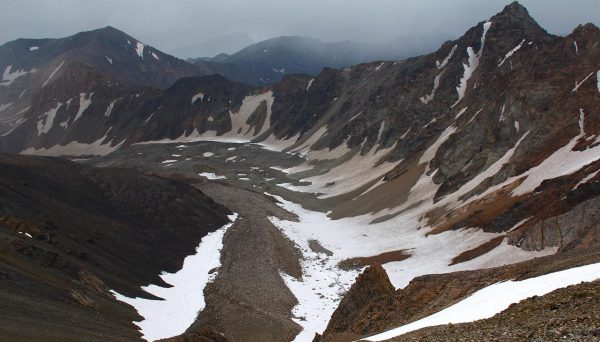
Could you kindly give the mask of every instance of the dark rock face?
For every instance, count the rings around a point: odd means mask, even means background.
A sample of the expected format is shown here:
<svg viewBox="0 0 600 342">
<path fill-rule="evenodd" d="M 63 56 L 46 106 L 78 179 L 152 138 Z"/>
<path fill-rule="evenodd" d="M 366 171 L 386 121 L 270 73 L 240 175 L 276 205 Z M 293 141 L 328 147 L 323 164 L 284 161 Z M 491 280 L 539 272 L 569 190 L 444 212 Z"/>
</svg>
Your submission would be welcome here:
<svg viewBox="0 0 600 342">
<path fill-rule="evenodd" d="M 119 302 L 109 293 L 111 289 L 128 296 L 150 296 L 139 287 L 152 284 L 166 285 L 158 275 L 161 271 L 174 272 L 180 270 L 184 258 L 194 252 L 202 237 L 226 224 L 229 211 L 189 185 L 175 181 L 146 175 L 131 170 L 90 167 L 55 158 L 0 155 L 0 284 L 2 297 L 0 337 L 7 340 L 22 339 L 44 340 L 67 336 L 95 340 L 101 336 L 107 339 L 140 339 L 137 329 L 131 322 L 140 318 L 133 309 Z M 31 329 L 32 324 L 44 327 L 39 329 Z"/>
<path fill-rule="evenodd" d="M 393 296 L 395 289 L 391 283 L 385 271 L 381 265 L 376 265 L 367 268 L 364 272 L 357 277 L 356 281 L 345 295 L 335 312 L 334 312 L 326 329 L 323 333 L 323 336 L 327 336 L 345 332 L 355 332 L 350 328 L 357 324 L 356 321 L 363 318 L 365 308 L 372 302 L 387 297 Z M 327 341 L 323 337 L 320 341 Z"/>
</svg>

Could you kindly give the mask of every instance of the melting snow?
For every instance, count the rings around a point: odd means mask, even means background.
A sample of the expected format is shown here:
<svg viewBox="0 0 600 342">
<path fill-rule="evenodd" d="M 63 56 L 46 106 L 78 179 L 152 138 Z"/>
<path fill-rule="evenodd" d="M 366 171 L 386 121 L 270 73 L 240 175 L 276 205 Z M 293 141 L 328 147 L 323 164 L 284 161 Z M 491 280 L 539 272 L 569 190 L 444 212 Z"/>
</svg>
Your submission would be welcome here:
<svg viewBox="0 0 600 342">
<path fill-rule="evenodd" d="M 144 55 L 144 50 L 145 46 L 141 42 L 137 42 L 135 48 L 136 52 L 141 59 L 143 59 Z"/>
<path fill-rule="evenodd" d="M 485 38 L 488 31 L 491 26 L 492 22 L 490 21 L 483 24 L 483 31 L 481 39 L 481 48 L 476 54 L 471 46 L 467 48 L 468 58 L 467 64 L 463 64 L 464 70 L 464 74 L 460 81 L 460 85 L 457 87 L 458 99 L 453 107 L 460 102 L 465 95 L 466 90 L 468 81 L 472 76 L 479 65 L 479 62 L 483 52 L 485 42 Z"/>
<path fill-rule="evenodd" d="M 216 274 L 210 271 L 221 266 L 220 259 L 221 250 L 223 246 L 223 238 L 227 230 L 233 225 L 237 218 L 237 213 L 229 216 L 231 222 L 216 231 L 205 235 L 196 249 L 196 253 L 185 258 L 182 269 L 175 273 L 169 273 L 163 272 L 160 276 L 164 281 L 173 286 L 168 288 L 152 285 L 142 287 L 143 290 L 165 300 L 153 300 L 141 298 L 129 298 L 111 290 L 116 299 L 133 306 L 144 319 L 140 322 L 134 322 L 140 327 L 144 338 L 148 340 L 155 340 L 175 336 L 184 332 L 194 321 L 198 313 L 205 308 L 204 291 L 205 286 L 214 280 Z"/>
<path fill-rule="evenodd" d="M 375 69 L 375 71 L 379 71 L 385 64 L 385 62 L 382 62 L 382 63 L 378 65 Z"/>
<path fill-rule="evenodd" d="M 201 92 L 197 94 L 192 97 L 191 101 L 191 105 L 193 105 L 199 98 L 201 103 L 202 102 L 204 98 L 204 94 Z"/>
<path fill-rule="evenodd" d="M 455 44 L 448 55 L 441 63 L 438 61 L 436 61 L 436 65 L 438 69 L 443 69 L 447 64 L 450 60 L 454 54 L 457 48 L 457 45 Z"/>
<path fill-rule="evenodd" d="M 499 122 L 501 122 L 505 121 L 506 118 L 504 114 L 505 114 L 505 108 L 506 106 L 505 102 L 502 106 L 501 113 L 499 117 Z"/>
<path fill-rule="evenodd" d="M 381 341 L 390 339 L 397 336 L 426 327 L 432 326 L 470 322 L 491 317 L 508 308 L 511 304 L 516 303 L 533 296 L 541 296 L 558 289 L 584 282 L 589 282 L 600 278 L 600 263 L 598 263 L 569 269 L 520 281 L 509 281 L 493 284 L 474 293 L 465 299 L 437 313 L 417 321 L 365 339 L 369 341 Z"/>
<path fill-rule="evenodd" d="M 0 85 L 8 86 L 14 81 L 18 78 L 23 76 L 29 73 L 34 73 L 38 70 L 34 68 L 28 71 L 24 70 L 17 70 L 13 72 L 11 72 L 12 68 L 12 65 L 8 65 L 5 69 L 3 73 L 2 80 L 1 79 Z"/>
<path fill-rule="evenodd" d="M 221 176 L 214 174 L 216 173 L 205 172 L 201 172 L 203 173 L 199 173 L 199 176 L 206 178 L 210 180 L 216 180 L 227 179 L 227 177 L 225 176 Z"/>
<path fill-rule="evenodd" d="M 431 93 L 420 98 L 420 101 L 424 104 L 426 104 L 433 100 L 436 91 L 439 86 L 441 77 L 445 71 L 446 70 L 443 70 L 435 77 L 434 82 L 433 88 Z"/>
<path fill-rule="evenodd" d="M 35 51 L 39 49 L 39 47 L 37 46 L 31 46 L 29 49 L 29 51 Z"/>
<path fill-rule="evenodd" d="M 580 87 L 582 85 L 595 73 L 593 71 L 588 75 L 580 82 L 576 81 L 575 83 L 575 87 L 573 88 L 572 92 L 576 92 Z"/>
<path fill-rule="evenodd" d="M 62 67 L 63 66 L 65 61 L 63 60 L 52 72 L 42 85 L 42 87 L 45 87 L 54 76 Z"/>
<path fill-rule="evenodd" d="M 94 93 L 90 93 L 89 97 L 86 97 L 87 93 L 80 93 L 80 96 L 79 109 L 73 121 L 74 122 L 78 120 L 83 114 L 87 109 L 91 103 L 91 99 Z"/>
<path fill-rule="evenodd" d="M 105 113 L 105 117 L 109 117 L 110 116 L 115 104 L 117 100 L 113 100 L 109 105 L 106 110 Z M 91 99 L 91 96 L 90 97 Z"/>
<path fill-rule="evenodd" d="M 521 48 L 523 44 L 526 40 L 524 38 L 518 45 L 506 54 L 502 60 L 498 65 L 498 67 L 502 66 L 505 62 L 508 59 L 516 52 Z"/>
<path fill-rule="evenodd" d="M 309 80 L 306 87 L 306 91 L 308 91 L 312 85 L 313 81 L 314 83 L 314 78 L 313 78 Z M 600 70 L 599 73 L 600 75 Z"/>
<path fill-rule="evenodd" d="M 105 56 L 106 60 L 112 65 L 113 63 L 112 59 L 107 56 Z"/>
<path fill-rule="evenodd" d="M 203 157 L 211 157 L 215 155 L 213 152 L 204 152 L 203 155 Z"/>
<path fill-rule="evenodd" d="M 578 46 L 576 41 L 573 41 L 574 46 L 576 54 L 578 55 Z"/>
<path fill-rule="evenodd" d="M 63 104 L 63 103 L 59 102 L 56 106 L 48 111 L 49 112 L 44 113 L 43 117 L 41 117 L 37 124 L 37 128 L 38 136 L 42 134 L 43 133 L 48 133 L 53 126 L 54 122 L 57 112 Z"/>
<path fill-rule="evenodd" d="M 153 52 L 151 52 L 152 57 L 157 60 L 160 60 L 157 54 Z"/>
<path fill-rule="evenodd" d="M 466 107 L 462 109 L 456 114 L 455 119 L 457 119 L 461 117 L 466 111 L 469 108 L 467 107 Z"/>
<path fill-rule="evenodd" d="M 111 141 L 104 143 L 107 139 L 107 134 L 94 142 L 90 143 L 82 143 L 74 141 L 64 145 L 55 145 L 49 148 L 28 148 L 20 153 L 22 154 L 31 155 L 56 156 L 66 156 L 64 155 L 75 156 L 98 155 L 100 156 L 108 154 L 120 148 L 125 141 L 125 140 L 115 145 L 111 145 Z"/>
<path fill-rule="evenodd" d="M 178 160 L 176 159 L 172 159 L 168 160 L 165 160 L 160 163 L 164 164 L 172 164 L 178 162 Z"/>
<path fill-rule="evenodd" d="M 273 68 L 272 70 L 277 73 L 281 73 L 284 74 L 285 72 L 285 68 L 281 68 L 279 69 Z"/>
</svg>

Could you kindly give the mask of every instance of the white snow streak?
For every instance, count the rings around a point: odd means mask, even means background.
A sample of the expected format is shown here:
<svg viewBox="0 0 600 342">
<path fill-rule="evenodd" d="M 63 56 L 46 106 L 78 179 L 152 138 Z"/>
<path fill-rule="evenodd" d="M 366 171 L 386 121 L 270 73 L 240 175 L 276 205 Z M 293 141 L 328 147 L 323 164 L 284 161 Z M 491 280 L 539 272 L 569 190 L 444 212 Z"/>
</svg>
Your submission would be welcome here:
<svg viewBox="0 0 600 342">
<path fill-rule="evenodd" d="M 105 117 L 109 117 L 111 114 L 115 104 L 117 100 L 113 100 L 109 105 L 106 110 L 105 113 Z M 90 97 L 91 99 L 91 96 Z"/>
<path fill-rule="evenodd" d="M 456 43 L 452 48 L 449 54 L 441 63 L 438 61 L 436 61 L 436 65 L 438 69 L 443 69 L 447 64 L 450 60 L 454 54 L 457 48 L 457 47 Z"/>
<path fill-rule="evenodd" d="M 526 40 L 524 38 L 518 45 L 506 54 L 502 60 L 498 65 L 498 67 L 502 66 L 505 62 L 508 59 L 516 52 L 521 48 L 523 44 Z"/>
<path fill-rule="evenodd" d="M 369 341 L 383 341 L 413 331 L 426 327 L 432 326 L 470 322 L 491 317 L 508 308 L 511 304 L 516 303 L 533 296 L 542 296 L 558 289 L 584 282 L 589 282 L 600 278 L 600 263 L 598 263 L 569 269 L 520 281 L 508 281 L 494 284 L 477 291 L 467 298 L 437 313 L 417 321 L 365 339 Z"/>
<path fill-rule="evenodd" d="M 308 91 L 312 85 L 313 81 L 314 83 L 314 78 L 313 78 L 309 80 L 307 85 L 306 87 L 306 91 Z"/>
<path fill-rule="evenodd" d="M 464 70 L 464 74 L 460 81 L 460 85 L 457 87 L 458 99 L 452 107 L 459 103 L 465 95 L 467 87 L 468 81 L 472 76 L 479 65 L 479 62 L 483 52 L 485 42 L 485 38 L 488 31 L 491 26 L 492 22 L 490 21 L 483 24 L 483 31 L 481 39 L 481 48 L 476 54 L 471 46 L 467 48 L 468 60 L 467 64 L 463 64 Z"/>
<path fill-rule="evenodd" d="M 62 67 L 63 66 L 65 61 L 63 60 L 52 72 L 42 85 L 42 88 L 46 86 L 55 75 Z"/>
<path fill-rule="evenodd" d="M 575 83 L 575 87 L 573 88 L 572 92 L 576 92 L 580 87 L 582 85 L 595 73 L 593 71 L 588 75 L 580 82 L 576 81 Z"/>
</svg>

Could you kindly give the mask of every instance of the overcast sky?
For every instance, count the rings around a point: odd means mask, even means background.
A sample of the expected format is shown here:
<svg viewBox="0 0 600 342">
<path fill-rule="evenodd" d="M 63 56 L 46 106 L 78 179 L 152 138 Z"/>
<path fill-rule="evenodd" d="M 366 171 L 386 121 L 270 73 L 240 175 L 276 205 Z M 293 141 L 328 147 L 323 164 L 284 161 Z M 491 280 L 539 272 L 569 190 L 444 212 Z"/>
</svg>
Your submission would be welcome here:
<svg viewBox="0 0 600 342">
<path fill-rule="evenodd" d="M 21 37 L 30 38 L 63 37 L 82 31 L 111 25 L 158 49 L 168 52 L 182 46 L 189 45 L 232 33 L 246 33 L 256 41 L 282 35 L 300 35 L 314 37 L 326 41 L 350 40 L 380 42 L 411 33 L 440 33 L 459 36 L 470 27 L 500 11 L 510 1 L 506 0 L 0 0 L 0 44 Z M 551 33 L 560 34 L 569 33 L 579 23 L 593 22 L 600 27 L 600 0 L 524 0 L 520 1 L 538 22 Z"/>
</svg>

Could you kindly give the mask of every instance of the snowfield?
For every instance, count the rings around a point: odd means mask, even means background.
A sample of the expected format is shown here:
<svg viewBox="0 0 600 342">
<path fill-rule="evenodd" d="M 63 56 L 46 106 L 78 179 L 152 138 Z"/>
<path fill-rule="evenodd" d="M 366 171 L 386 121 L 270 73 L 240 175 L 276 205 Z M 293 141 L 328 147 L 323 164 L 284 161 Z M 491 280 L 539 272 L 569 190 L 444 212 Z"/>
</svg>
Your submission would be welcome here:
<svg viewBox="0 0 600 342">
<path fill-rule="evenodd" d="M 467 298 L 437 313 L 414 322 L 365 339 L 369 341 L 383 341 L 413 331 L 426 327 L 441 325 L 471 322 L 482 319 L 489 318 L 506 309 L 512 304 L 533 296 L 541 296 L 558 289 L 584 282 L 593 281 L 600 278 L 600 263 L 570 269 L 520 281 L 509 281 L 493 284 L 474 293 Z"/>
<path fill-rule="evenodd" d="M 195 320 L 199 311 L 203 310 L 205 306 L 204 295 L 203 291 L 206 285 L 215 279 L 216 273 L 209 274 L 211 269 L 220 267 L 220 252 L 223 246 L 222 240 L 227 229 L 233 225 L 237 218 L 237 214 L 229 215 L 230 222 L 218 230 L 204 236 L 196 249 L 196 253 L 185 258 L 182 269 L 175 273 L 162 273 L 160 278 L 173 286 L 168 288 L 152 285 L 142 287 L 143 290 L 165 300 L 153 300 L 141 298 L 129 298 L 114 291 L 110 291 L 118 300 L 133 306 L 145 320 L 135 323 L 140 327 L 144 338 L 150 341 L 179 335 L 184 332 Z"/>
</svg>

